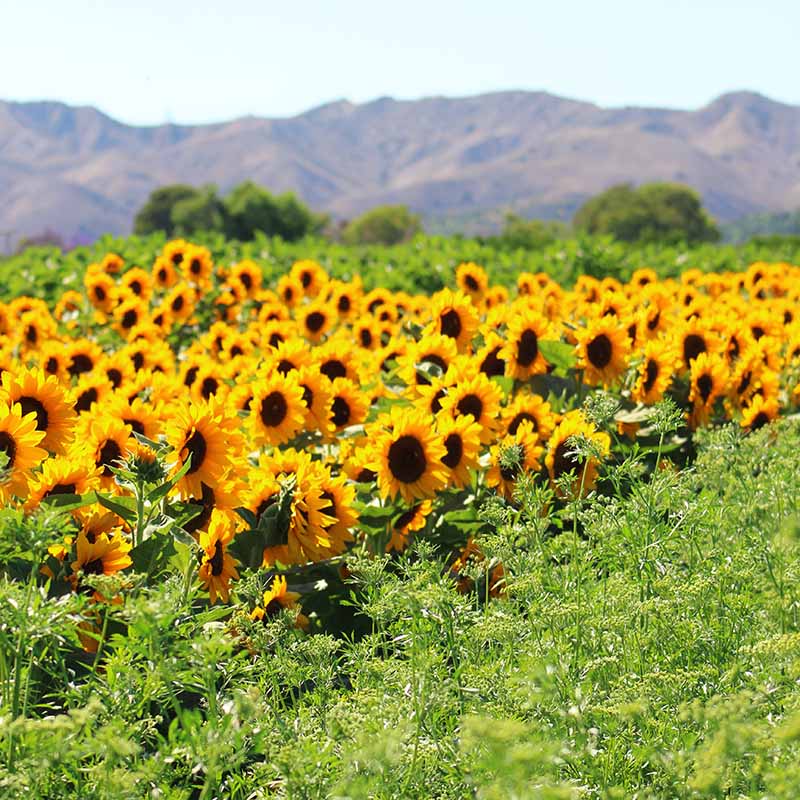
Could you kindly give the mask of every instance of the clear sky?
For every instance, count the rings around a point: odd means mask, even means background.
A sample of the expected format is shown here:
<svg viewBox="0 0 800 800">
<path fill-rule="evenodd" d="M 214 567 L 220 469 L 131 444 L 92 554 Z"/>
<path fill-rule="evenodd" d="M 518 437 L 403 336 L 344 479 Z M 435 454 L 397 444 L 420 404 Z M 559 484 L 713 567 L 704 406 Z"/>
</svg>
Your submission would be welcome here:
<svg viewBox="0 0 800 800">
<path fill-rule="evenodd" d="M 96 106 L 122 121 L 141 124 L 214 122 L 242 115 L 287 116 L 341 97 L 360 102 L 387 95 L 405 99 L 437 94 L 459 96 L 504 89 L 540 90 L 606 105 L 648 105 L 697 108 L 726 91 L 748 88 L 785 102 L 800 104 L 800 0 L 695 0 L 461 0 L 371 0 L 307 0 L 275 2 L 268 0 L 104 0 L 0 0 L 0 100 L 53 99 Z"/>
</svg>

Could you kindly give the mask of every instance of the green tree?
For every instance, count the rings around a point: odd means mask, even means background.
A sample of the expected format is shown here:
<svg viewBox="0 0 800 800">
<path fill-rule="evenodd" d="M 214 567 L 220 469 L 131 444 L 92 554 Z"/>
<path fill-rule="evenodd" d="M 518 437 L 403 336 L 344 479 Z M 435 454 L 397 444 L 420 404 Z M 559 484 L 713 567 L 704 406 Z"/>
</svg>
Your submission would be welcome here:
<svg viewBox="0 0 800 800">
<path fill-rule="evenodd" d="M 207 185 L 193 195 L 181 200 L 172 208 L 171 219 L 174 232 L 183 235 L 191 235 L 200 231 L 224 231 L 226 227 L 226 211 L 222 200 L 218 197 L 216 187 L 212 185 Z"/>
<path fill-rule="evenodd" d="M 493 240 L 499 246 L 510 249 L 521 249 L 535 250 L 542 249 L 560 239 L 566 237 L 567 231 L 567 226 L 559 222 L 533 219 L 529 220 L 509 212 L 505 217 L 504 226 L 501 234 Z"/>
<path fill-rule="evenodd" d="M 407 241 L 422 230 L 420 217 L 412 213 L 406 206 L 398 205 L 396 206 L 382 206 L 374 208 L 353 220 L 344 229 L 342 235 L 343 240 L 349 244 L 379 244 L 392 245 Z"/>
<path fill-rule="evenodd" d="M 644 243 L 651 242 L 673 243 L 684 242 L 692 244 L 719 240 L 720 234 L 716 225 L 703 207 L 699 195 L 692 189 L 683 185 L 666 183 L 649 183 L 636 188 L 628 184 L 615 186 L 588 200 L 575 214 L 574 226 L 577 230 L 600 235 L 609 234 L 620 241 Z"/>
<path fill-rule="evenodd" d="M 258 230 L 269 236 L 279 236 L 287 241 L 294 241 L 312 233 L 318 232 L 328 219 L 324 216 L 315 214 L 292 193 L 287 193 L 277 196 L 251 181 L 246 181 L 235 187 L 225 199 L 228 237 L 244 241 L 251 241 Z"/>
<path fill-rule="evenodd" d="M 168 236 L 172 236 L 175 232 L 172 216 L 173 209 L 178 203 L 195 197 L 200 193 L 198 189 L 189 185 L 181 184 L 174 184 L 161 187 L 153 191 L 136 215 L 134 222 L 134 233 L 140 235 L 146 235 L 156 232 L 164 231 Z"/>
</svg>

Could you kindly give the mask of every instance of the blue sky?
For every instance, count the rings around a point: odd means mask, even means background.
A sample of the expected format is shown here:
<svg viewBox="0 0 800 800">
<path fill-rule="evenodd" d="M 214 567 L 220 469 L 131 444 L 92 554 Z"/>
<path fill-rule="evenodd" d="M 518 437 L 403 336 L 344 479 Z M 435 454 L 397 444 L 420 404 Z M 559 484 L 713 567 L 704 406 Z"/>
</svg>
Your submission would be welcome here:
<svg viewBox="0 0 800 800">
<path fill-rule="evenodd" d="M 0 0 L 0 98 L 10 100 L 53 99 L 96 106 L 123 121 L 140 124 L 209 122 L 242 115 L 287 116 L 340 97 L 360 102 L 387 95 L 405 99 L 429 95 L 466 95 L 503 89 L 541 90 L 607 105 L 648 105 L 697 108 L 727 90 L 751 89 L 785 102 L 800 104 L 800 64 L 796 47 L 800 36 L 800 0 L 707 2 L 628 0 L 542 2 L 518 0 L 404 0 L 392 2 L 349 0 L 256 1 L 150 0 L 66 3 L 62 0 Z"/>
</svg>

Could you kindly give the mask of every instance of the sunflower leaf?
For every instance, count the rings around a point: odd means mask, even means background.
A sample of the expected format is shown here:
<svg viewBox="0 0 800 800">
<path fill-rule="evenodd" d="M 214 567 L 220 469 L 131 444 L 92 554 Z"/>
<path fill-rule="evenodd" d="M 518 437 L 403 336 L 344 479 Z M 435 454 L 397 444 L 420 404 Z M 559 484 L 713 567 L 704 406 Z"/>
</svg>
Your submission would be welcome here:
<svg viewBox="0 0 800 800">
<path fill-rule="evenodd" d="M 554 340 L 539 340 L 538 345 L 541 353 L 547 361 L 558 369 L 566 371 L 574 367 L 577 362 L 574 347 L 570 344 Z"/>
<path fill-rule="evenodd" d="M 128 523 L 133 525 L 136 521 L 137 516 L 135 508 L 124 504 L 126 500 L 135 503 L 132 498 L 119 498 L 113 499 L 98 492 L 96 495 L 97 500 L 102 506 L 116 514 Z"/>
</svg>

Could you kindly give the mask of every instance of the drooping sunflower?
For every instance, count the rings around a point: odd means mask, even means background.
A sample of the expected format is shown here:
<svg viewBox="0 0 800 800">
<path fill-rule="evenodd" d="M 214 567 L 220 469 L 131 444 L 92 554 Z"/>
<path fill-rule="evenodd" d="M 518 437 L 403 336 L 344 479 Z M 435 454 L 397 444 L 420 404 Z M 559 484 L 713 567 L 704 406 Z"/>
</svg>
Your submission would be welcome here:
<svg viewBox="0 0 800 800">
<path fill-rule="evenodd" d="M 689 400 L 693 405 L 689 423 L 695 428 L 708 422 L 716 400 L 725 393 L 729 374 L 725 363 L 722 357 L 715 353 L 701 353 L 692 362 L 690 373 L 690 385 Z"/>
<path fill-rule="evenodd" d="M 210 597 L 211 604 L 215 604 L 219 596 L 224 603 L 229 601 L 230 581 L 239 579 L 235 559 L 227 551 L 227 546 L 233 539 L 235 531 L 231 517 L 215 509 L 212 513 L 207 531 L 200 531 L 199 542 L 201 550 L 201 563 L 199 569 L 199 577 Z"/>
<path fill-rule="evenodd" d="M 446 396 L 441 400 L 442 412 L 456 417 L 463 416 L 471 416 L 481 429 L 480 439 L 483 444 L 490 442 L 494 437 L 497 427 L 502 393 L 499 387 L 482 373 L 478 373 L 472 377 L 461 378 L 448 388 Z"/>
<path fill-rule="evenodd" d="M 549 403 L 540 396 L 527 390 L 522 390 L 516 395 L 511 403 L 502 410 L 501 415 L 502 427 L 505 435 L 514 435 L 522 422 L 530 422 L 540 441 L 547 441 L 553 429 L 555 422 L 555 416 Z"/>
<path fill-rule="evenodd" d="M 5 457 L 2 461 L 2 469 L 6 480 L 0 483 L 0 499 L 4 502 L 14 495 L 24 499 L 28 492 L 28 483 L 32 470 L 48 457 L 47 451 L 38 446 L 46 433 L 37 429 L 36 414 L 31 412 L 23 416 L 20 404 L 9 405 L 5 400 L 0 400 L 0 451 Z"/>
<path fill-rule="evenodd" d="M 749 431 L 755 431 L 775 420 L 780 412 L 780 406 L 777 397 L 773 396 L 765 397 L 757 393 L 753 398 L 750 404 L 742 410 L 742 416 L 740 422 L 741 427 Z"/>
<path fill-rule="evenodd" d="M 302 391 L 295 371 L 285 374 L 275 371 L 260 375 L 253 386 L 253 398 L 250 411 L 250 424 L 256 444 L 270 444 L 274 445 L 286 443 L 296 435 L 303 427 L 305 406 Z"/>
<path fill-rule="evenodd" d="M 444 414 L 436 418 L 436 429 L 447 453 L 440 459 L 448 471 L 448 482 L 450 486 L 460 488 L 467 486 L 470 481 L 470 470 L 478 469 L 478 461 L 480 453 L 480 439 L 482 431 L 481 426 L 469 415 L 454 417 Z"/>
<path fill-rule="evenodd" d="M 250 619 L 254 621 L 261 621 L 265 622 L 275 618 L 285 609 L 295 611 L 295 625 L 303 629 L 307 628 L 309 624 L 309 618 L 302 614 L 298 602 L 300 598 L 299 593 L 288 590 L 286 576 L 275 576 L 269 590 L 265 591 L 262 600 L 262 605 L 255 607 L 250 613 Z"/>
<path fill-rule="evenodd" d="M 615 317 L 606 316 L 590 321 L 588 325 L 577 330 L 575 334 L 577 342 L 576 350 L 579 360 L 579 365 L 584 371 L 584 379 L 591 385 L 601 384 L 606 387 L 610 386 L 625 372 L 630 348 L 630 342 L 625 329 Z"/>
<path fill-rule="evenodd" d="M 498 358 L 506 362 L 509 375 L 522 380 L 534 375 L 546 372 L 548 364 L 539 347 L 539 341 L 550 336 L 550 325 L 547 319 L 536 310 L 517 304 L 508 324 L 505 343 L 498 353 Z"/>
<path fill-rule="evenodd" d="M 75 543 L 76 549 L 76 557 L 71 566 L 73 572 L 72 579 L 73 588 L 76 592 L 82 589 L 82 577 L 88 575 L 112 575 L 131 566 L 132 560 L 129 554 L 132 547 L 120 531 L 116 530 L 113 534 L 100 533 L 92 542 L 83 530 L 79 533 Z M 94 590 L 90 590 L 96 599 L 102 599 Z"/>
<path fill-rule="evenodd" d="M 53 375 L 46 375 L 41 369 L 2 372 L 2 384 L 0 388 L 0 399 L 11 405 L 19 403 L 23 417 L 31 412 L 35 413 L 36 427 L 45 436 L 39 445 L 53 452 L 63 452 L 72 435 L 77 416 L 72 407 L 68 392 Z"/>
<path fill-rule="evenodd" d="M 84 495 L 99 487 L 99 471 L 84 448 L 48 459 L 42 465 L 41 471 L 35 474 L 34 478 L 30 481 L 28 499 L 25 505 L 25 510 L 30 511 L 36 508 L 49 497 L 61 495 Z"/>
<path fill-rule="evenodd" d="M 401 409 L 392 408 L 387 428 L 376 431 L 373 439 L 371 468 L 376 473 L 380 492 L 383 497 L 395 497 L 398 493 L 407 502 L 432 496 L 446 485 L 449 476 L 447 467 L 441 462 L 448 452 L 426 416 Z"/>
<path fill-rule="evenodd" d="M 486 485 L 492 487 L 497 487 L 497 491 L 507 500 L 512 500 L 515 486 L 521 474 L 538 471 L 541 467 L 540 459 L 544 449 L 539 443 L 539 438 L 530 421 L 524 421 L 518 427 L 515 433 L 507 435 L 491 448 L 491 466 L 486 475 Z"/>
<path fill-rule="evenodd" d="M 591 490 L 596 482 L 600 462 L 597 457 L 590 455 L 587 459 L 574 453 L 574 444 L 570 441 L 572 437 L 582 437 L 590 442 L 600 457 L 606 456 L 610 448 L 610 437 L 606 433 L 599 431 L 585 419 L 580 409 L 567 413 L 554 430 L 548 442 L 545 462 L 549 472 L 551 481 L 557 492 L 561 493 L 558 483 L 563 476 L 573 472 L 575 477 L 569 490 L 570 495 L 577 495 L 582 485 L 584 494 Z"/>
<path fill-rule="evenodd" d="M 201 496 L 203 482 L 212 488 L 217 487 L 228 471 L 234 468 L 241 455 L 240 419 L 213 399 L 207 403 L 184 403 L 174 407 L 165 431 L 166 439 L 173 449 L 173 456 L 177 461 L 176 471 L 191 458 L 190 467 L 179 483 L 181 490 L 194 497 Z"/>
<path fill-rule="evenodd" d="M 669 387 L 680 362 L 679 358 L 666 339 L 649 339 L 645 345 L 641 364 L 639 368 L 637 380 L 631 392 L 631 396 L 634 401 L 650 405 L 657 403 Z"/>
</svg>

